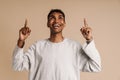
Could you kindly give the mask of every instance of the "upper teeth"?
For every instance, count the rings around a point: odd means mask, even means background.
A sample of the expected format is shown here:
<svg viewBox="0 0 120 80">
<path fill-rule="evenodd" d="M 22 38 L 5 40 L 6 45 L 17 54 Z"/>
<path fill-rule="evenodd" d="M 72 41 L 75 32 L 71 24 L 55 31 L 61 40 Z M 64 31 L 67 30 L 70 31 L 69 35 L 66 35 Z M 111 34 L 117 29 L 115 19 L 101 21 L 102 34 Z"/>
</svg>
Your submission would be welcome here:
<svg viewBox="0 0 120 80">
<path fill-rule="evenodd" d="M 58 27 L 60 25 L 58 24 L 54 24 L 54 27 Z"/>
</svg>

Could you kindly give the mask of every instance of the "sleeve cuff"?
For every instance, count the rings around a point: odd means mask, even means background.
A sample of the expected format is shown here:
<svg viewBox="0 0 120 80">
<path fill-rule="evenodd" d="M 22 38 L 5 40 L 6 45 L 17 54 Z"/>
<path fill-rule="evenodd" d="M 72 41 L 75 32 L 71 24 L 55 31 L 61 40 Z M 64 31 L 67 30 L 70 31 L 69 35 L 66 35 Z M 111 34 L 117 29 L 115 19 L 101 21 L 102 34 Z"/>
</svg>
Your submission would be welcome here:
<svg viewBox="0 0 120 80">
<path fill-rule="evenodd" d="M 23 48 L 21 48 L 16 45 L 15 49 L 14 50 L 14 55 L 12 55 L 16 58 L 22 56 L 23 56 Z"/>
<path fill-rule="evenodd" d="M 93 39 L 90 43 L 89 41 L 89 45 L 87 42 L 83 45 L 83 49 L 87 48 L 88 47 L 95 47 L 94 41 Z"/>
<path fill-rule="evenodd" d="M 99 61 L 98 59 L 100 59 L 99 53 L 95 46 L 94 40 L 92 40 L 89 44 L 85 43 L 83 47 L 84 52 L 88 55 L 91 59 Z"/>
</svg>

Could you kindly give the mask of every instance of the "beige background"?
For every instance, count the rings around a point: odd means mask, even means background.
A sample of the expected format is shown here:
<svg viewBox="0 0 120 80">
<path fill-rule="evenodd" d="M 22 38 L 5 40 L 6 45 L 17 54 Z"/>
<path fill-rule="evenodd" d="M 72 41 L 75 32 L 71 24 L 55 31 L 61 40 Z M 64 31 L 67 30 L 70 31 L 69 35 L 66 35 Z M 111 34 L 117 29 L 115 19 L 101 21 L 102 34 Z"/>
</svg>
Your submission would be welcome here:
<svg viewBox="0 0 120 80">
<path fill-rule="evenodd" d="M 81 75 L 81 80 L 120 80 L 120 46 L 119 48 L 120 42 L 120 0 L 0 0 L 0 80 L 26 80 L 28 79 L 28 75 L 26 71 L 20 72 L 14 71 L 12 68 L 12 53 L 17 41 L 18 37 L 18 32 L 20 28 L 24 25 L 24 21 L 27 17 L 28 21 L 28 24 L 32 31 L 31 35 L 29 38 L 26 42 L 26 44 L 25 48 L 27 49 L 30 45 L 36 41 L 41 39 L 48 38 L 49 36 L 49 30 L 46 26 L 47 21 L 46 17 L 51 8 L 57 8 L 61 9 L 65 12 L 66 16 L 66 27 L 64 31 L 64 36 L 80 42 L 83 44 L 85 40 L 83 38 L 79 31 L 80 28 L 83 24 L 83 18 L 87 18 L 88 24 L 92 27 L 93 31 L 93 33 L 96 45 L 100 53 L 102 60 L 102 71 L 99 73 L 90 73 L 82 72 Z"/>
</svg>

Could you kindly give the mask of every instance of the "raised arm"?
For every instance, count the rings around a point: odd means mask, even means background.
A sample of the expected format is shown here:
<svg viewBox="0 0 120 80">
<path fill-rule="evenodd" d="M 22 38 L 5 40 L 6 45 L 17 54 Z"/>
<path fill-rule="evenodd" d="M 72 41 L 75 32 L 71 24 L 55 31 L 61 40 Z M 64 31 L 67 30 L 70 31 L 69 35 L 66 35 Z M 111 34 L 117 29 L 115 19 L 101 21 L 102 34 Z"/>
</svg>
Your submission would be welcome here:
<svg viewBox="0 0 120 80">
<path fill-rule="evenodd" d="M 19 31 L 19 38 L 17 44 L 17 45 L 14 50 L 13 53 L 13 68 L 16 70 L 20 71 L 24 69 L 28 70 L 29 68 L 29 62 L 30 64 L 31 60 L 35 60 L 33 58 L 34 56 L 33 52 L 34 54 L 34 46 L 31 47 L 28 51 L 24 53 L 23 48 L 23 47 L 25 43 L 25 41 L 28 37 L 29 36 L 31 31 L 27 25 L 27 18 L 25 21 L 24 27 L 22 27 Z"/>
<path fill-rule="evenodd" d="M 101 59 L 98 51 L 96 47 L 95 46 L 95 45 L 92 34 L 92 30 L 89 26 L 88 28 L 88 25 L 86 21 L 86 19 L 84 19 L 84 25 L 80 30 L 84 38 L 86 39 L 87 43 L 85 43 L 85 44 L 81 50 L 80 51 L 81 55 L 80 53 L 80 67 L 81 71 L 90 72 L 97 72 L 101 71 Z"/>
<path fill-rule="evenodd" d="M 24 27 L 22 27 L 19 31 L 19 38 L 17 43 L 18 47 L 23 48 L 23 47 L 25 43 L 26 38 L 27 39 L 31 32 L 30 28 L 27 26 L 27 18 L 25 21 Z"/>
</svg>

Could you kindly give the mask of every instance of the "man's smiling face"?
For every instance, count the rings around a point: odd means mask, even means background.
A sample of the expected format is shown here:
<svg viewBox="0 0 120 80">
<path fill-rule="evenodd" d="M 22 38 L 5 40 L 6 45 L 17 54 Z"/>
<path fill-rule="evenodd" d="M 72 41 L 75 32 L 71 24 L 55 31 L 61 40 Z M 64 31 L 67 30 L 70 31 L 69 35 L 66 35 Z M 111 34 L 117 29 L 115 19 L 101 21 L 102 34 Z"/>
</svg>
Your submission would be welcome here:
<svg viewBox="0 0 120 80">
<path fill-rule="evenodd" d="M 65 24 L 65 19 L 63 15 L 60 13 L 58 12 L 54 12 L 49 16 L 48 20 L 48 24 L 47 24 L 50 29 L 51 33 L 55 33 L 54 34 L 62 32 L 63 28 L 64 30 Z"/>
</svg>

